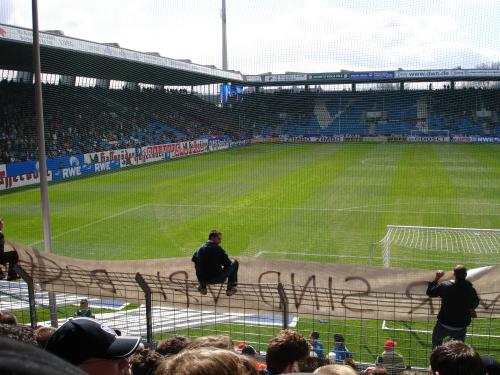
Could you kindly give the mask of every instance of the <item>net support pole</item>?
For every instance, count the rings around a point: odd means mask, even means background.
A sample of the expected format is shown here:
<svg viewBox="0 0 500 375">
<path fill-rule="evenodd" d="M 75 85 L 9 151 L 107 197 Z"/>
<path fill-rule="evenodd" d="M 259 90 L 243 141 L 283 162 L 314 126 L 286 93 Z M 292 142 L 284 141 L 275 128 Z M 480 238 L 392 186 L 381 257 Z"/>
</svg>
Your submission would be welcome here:
<svg viewBox="0 0 500 375">
<path fill-rule="evenodd" d="M 51 236 L 50 215 L 48 193 L 48 184 L 45 146 L 43 105 L 42 98 L 41 75 L 40 50 L 38 16 L 38 5 L 37 0 L 32 0 L 33 46 L 33 68 L 35 83 L 35 107 L 39 154 L 38 153 L 39 164 L 40 186 L 42 209 L 42 215 L 44 238 L 44 242 L 45 252 L 50 254 L 52 249 Z M 50 318 L 52 327 L 58 327 L 56 300 L 54 292 L 49 292 L 49 302 Z"/>
</svg>

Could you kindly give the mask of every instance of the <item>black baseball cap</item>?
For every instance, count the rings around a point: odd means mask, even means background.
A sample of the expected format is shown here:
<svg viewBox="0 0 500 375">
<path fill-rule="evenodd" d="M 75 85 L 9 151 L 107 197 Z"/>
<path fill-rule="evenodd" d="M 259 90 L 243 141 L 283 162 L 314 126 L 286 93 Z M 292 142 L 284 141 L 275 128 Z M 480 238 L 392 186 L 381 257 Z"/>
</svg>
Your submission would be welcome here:
<svg viewBox="0 0 500 375">
<path fill-rule="evenodd" d="M 58 329 L 54 333 L 47 344 L 46 349 L 71 363 L 77 365 L 91 358 L 116 359 L 125 358 L 131 355 L 136 350 L 140 343 L 141 337 L 123 336 L 118 336 L 113 329 L 93 319 L 82 317 L 70 319 L 66 322 Z"/>
</svg>

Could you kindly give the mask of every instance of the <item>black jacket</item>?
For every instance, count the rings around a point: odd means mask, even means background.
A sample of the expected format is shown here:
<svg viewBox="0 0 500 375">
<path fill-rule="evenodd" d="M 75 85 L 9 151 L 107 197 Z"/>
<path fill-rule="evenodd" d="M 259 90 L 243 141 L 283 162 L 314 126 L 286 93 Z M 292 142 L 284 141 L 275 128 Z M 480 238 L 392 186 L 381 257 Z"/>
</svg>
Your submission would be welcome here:
<svg viewBox="0 0 500 375">
<path fill-rule="evenodd" d="M 192 260 L 195 264 L 196 274 L 200 280 L 209 280 L 214 278 L 222 272 L 227 267 L 231 266 L 231 261 L 223 248 L 209 240 L 197 251 L 193 254 Z"/>
<path fill-rule="evenodd" d="M 479 305 L 479 299 L 476 291 L 469 281 L 464 280 L 456 282 L 447 281 L 438 284 L 436 281 L 430 282 L 427 289 L 427 295 L 430 297 L 441 297 L 442 301 L 440 311 L 438 315 L 438 321 L 445 325 L 453 327 L 467 327 L 471 322 L 471 312 Z"/>
</svg>

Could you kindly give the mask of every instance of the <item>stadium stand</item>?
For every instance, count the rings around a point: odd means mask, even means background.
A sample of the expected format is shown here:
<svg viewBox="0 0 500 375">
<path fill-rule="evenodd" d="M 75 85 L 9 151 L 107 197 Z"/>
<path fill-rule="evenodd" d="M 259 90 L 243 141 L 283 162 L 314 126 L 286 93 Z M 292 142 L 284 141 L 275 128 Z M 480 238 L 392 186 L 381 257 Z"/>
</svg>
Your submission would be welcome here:
<svg viewBox="0 0 500 375">
<path fill-rule="evenodd" d="M 422 90 L 338 92 L 324 92 L 304 91 L 297 93 L 286 91 L 248 94 L 240 107 L 235 107 L 235 111 L 240 111 L 247 121 L 247 127 L 253 130 L 253 135 L 270 136 L 284 134 L 291 136 L 334 136 L 338 135 L 377 136 L 409 135 L 413 132 L 446 131 L 451 135 L 474 136 L 487 135 L 494 136 L 500 135 L 500 126 L 494 114 L 500 112 L 500 91 L 472 89 L 446 90 Z M 493 114 L 492 117 L 479 117 L 478 113 Z"/>
<path fill-rule="evenodd" d="M 146 89 L 135 91 L 125 89 L 119 90 L 105 89 L 97 87 L 86 87 L 45 84 L 43 87 L 45 124 L 47 137 L 47 156 L 51 157 L 140 146 L 189 140 L 225 137 L 231 139 L 240 139 L 242 135 L 224 109 L 219 108 L 184 90 L 164 90 Z M 34 130 L 35 115 L 33 101 L 34 89 L 32 85 L 3 80 L 0 84 L 0 139 L 6 142 L 1 142 L 0 163 L 33 160 L 37 158 L 37 148 Z"/>
</svg>

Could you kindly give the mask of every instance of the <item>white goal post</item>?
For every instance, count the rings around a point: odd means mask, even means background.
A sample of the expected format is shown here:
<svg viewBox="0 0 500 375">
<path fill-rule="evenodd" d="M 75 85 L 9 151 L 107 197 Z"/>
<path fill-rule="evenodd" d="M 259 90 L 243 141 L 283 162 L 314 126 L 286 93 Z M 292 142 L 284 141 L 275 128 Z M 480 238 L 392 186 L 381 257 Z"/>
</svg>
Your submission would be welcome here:
<svg viewBox="0 0 500 375">
<path fill-rule="evenodd" d="M 391 253 L 395 247 L 405 249 L 410 249 L 411 252 L 418 252 L 418 250 L 425 250 L 428 257 L 429 253 L 443 253 L 467 255 L 483 255 L 490 260 L 491 264 L 496 264 L 491 254 L 500 255 L 500 229 L 457 228 L 442 227 L 409 226 L 391 225 L 387 225 L 387 229 L 386 234 L 380 242 L 382 250 L 383 263 L 385 267 L 391 267 Z"/>
</svg>

